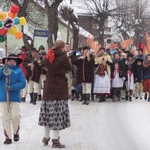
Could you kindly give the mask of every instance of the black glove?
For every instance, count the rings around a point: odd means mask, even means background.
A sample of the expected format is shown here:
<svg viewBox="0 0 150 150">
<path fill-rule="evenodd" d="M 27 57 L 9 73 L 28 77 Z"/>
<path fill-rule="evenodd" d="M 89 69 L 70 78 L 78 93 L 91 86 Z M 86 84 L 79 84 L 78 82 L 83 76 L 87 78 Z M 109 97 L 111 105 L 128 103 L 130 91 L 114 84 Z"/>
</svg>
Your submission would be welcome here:
<svg viewBox="0 0 150 150">
<path fill-rule="evenodd" d="M 12 90 L 10 87 L 11 86 L 5 85 L 6 92 L 7 90 L 8 92 Z"/>
</svg>

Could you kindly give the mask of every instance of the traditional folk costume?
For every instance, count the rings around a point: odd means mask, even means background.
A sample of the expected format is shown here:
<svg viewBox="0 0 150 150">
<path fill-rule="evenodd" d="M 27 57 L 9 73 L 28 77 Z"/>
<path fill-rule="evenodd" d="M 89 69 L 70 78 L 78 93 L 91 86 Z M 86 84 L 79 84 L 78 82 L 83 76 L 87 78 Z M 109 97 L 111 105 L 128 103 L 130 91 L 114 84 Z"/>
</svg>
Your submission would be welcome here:
<svg viewBox="0 0 150 150">
<path fill-rule="evenodd" d="M 99 95 L 100 95 L 100 102 L 105 101 L 106 97 L 105 96 L 109 94 L 110 94 L 111 83 L 110 82 L 111 70 L 110 65 L 112 62 L 112 60 L 110 56 L 105 51 L 104 54 L 100 54 L 98 53 L 95 58 L 95 64 L 97 67 L 95 71 L 94 80 L 93 94 L 94 93 L 95 93 Z"/>
<path fill-rule="evenodd" d="M 145 61 L 143 63 L 143 85 L 145 94 L 147 91 L 148 93 L 148 101 L 150 101 L 150 60 L 147 60 L 147 57 L 150 57 L 150 55 L 149 53 L 146 57 Z"/>
<path fill-rule="evenodd" d="M 133 65 L 132 69 L 133 67 L 134 80 L 134 89 L 135 99 L 138 99 L 140 96 L 140 99 L 142 99 L 143 91 L 143 87 L 142 83 L 143 79 L 143 59 L 142 59 L 139 57 L 138 57 L 134 60 Z"/>
<path fill-rule="evenodd" d="M 27 69 L 27 73 L 26 77 L 28 84 L 29 91 L 30 95 L 30 103 L 33 103 L 33 105 L 36 105 L 37 98 L 39 91 L 39 84 L 41 73 L 43 66 L 42 62 L 39 57 L 36 48 L 32 48 L 31 50 L 31 54 L 35 52 L 36 53 L 35 56 L 30 55 L 26 58 L 24 60 L 23 64 L 26 69 Z"/>
<path fill-rule="evenodd" d="M 22 59 L 23 61 L 20 65 L 20 67 L 22 70 L 24 74 L 24 75 L 26 79 L 27 71 L 26 69 L 23 65 L 23 63 L 26 57 L 27 57 L 27 53 L 28 49 L 27 50 L 26 46 L 22 46 L 21 50 L 20 48 L 21 52 L 21 53 L 18 54 L 18 57 Z M 24 102 L 26 101 L 26 96 L 28 92 L 28 87 L 26 83 L 26 87 L 25 88 L 21 90 L 21 98 L 22 96 L 21 101 Z M 27 83 L 27 79 L 26 82 Z"/>
<path fill-rule="evenodd" d="M 127 81 L 125 82 L 126 86 L 126 94 L 125 98 L 127 101 L 129 97 L 129 101 L 132 101 L 132 98 L 134 86 L 134 77 L 133 73 L 132 69 L 133 71 L 132 67 L 133 59 L 132 61 L 133 58 L 133 54 L 129 53 L 127 56 L 127 59 L 125 63 L 126 63 L 127 77 Z M 129 58 L 129 57 L 132 58 L 130 61 Z"/>
<path fill-rule="evenodd" d="M 126 72 L 124 59 L 115 59 L 115 57 L 114 57 L 112 66 L 111 67 L 111 71 L 112 87 L 112 101 L 116 101 L 116 100 L 120 101 L 121 95 L 121 88 L 123 88 L 123 85 L 126 78 Z M 117 54 L 120 55 L 120 53 L 115 53 L 114 56 Z"/>
<path fill-rule="evenodd" d="M 88 105 L 90 101 L 90 96 L 92 89 L 92 84 L 94 81 L 94 63 L 95 65 L 94 56 L 92 54 L 88 53 L 88 56 L 82 56 L 78 58 L 79 59 L 75 61 L 72 63 L 76 65 L 78 69 L 77 74 L 77 81 L 78 83 L 82 83 L 82 99 L 84 100 L 83 104 L 87 104 Z M 88 50 L 88 51 L 90 50 L 88 46 L 84 46 L 86 47 L 83 47 L 83 51 Z"/>
</svg>

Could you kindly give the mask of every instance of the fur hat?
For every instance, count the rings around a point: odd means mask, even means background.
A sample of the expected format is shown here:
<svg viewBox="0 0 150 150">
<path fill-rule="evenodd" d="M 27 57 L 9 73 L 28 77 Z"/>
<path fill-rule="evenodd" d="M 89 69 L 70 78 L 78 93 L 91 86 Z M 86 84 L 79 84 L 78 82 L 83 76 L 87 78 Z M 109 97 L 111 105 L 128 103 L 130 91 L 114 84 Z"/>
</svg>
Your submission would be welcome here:
<svg viewBox="0 0 150 150">
<path fill-rule="evenodd" d="M 21 64 L 23 60 L 20 58 L 18 58 L 18 56 L 16 54 L 12 53 L 8 55 L 9 56 L 2 59 L 2 63 L 4 64 L 7 58 L 7 61 L 11 60 L 15 60 L 17 64 L 17 65 Z"/>
</svg>

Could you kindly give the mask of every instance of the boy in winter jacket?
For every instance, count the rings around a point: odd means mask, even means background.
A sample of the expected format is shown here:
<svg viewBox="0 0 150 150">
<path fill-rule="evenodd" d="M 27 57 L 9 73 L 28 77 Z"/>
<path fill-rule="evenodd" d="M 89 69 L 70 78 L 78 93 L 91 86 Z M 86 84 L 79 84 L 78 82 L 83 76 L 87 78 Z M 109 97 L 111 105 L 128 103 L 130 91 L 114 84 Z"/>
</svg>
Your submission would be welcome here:
<svg viewBox="0 0 150 150">
<path fill-rule="evenodd" d="M 18 65 L 22 63 L 22 59 L 18 58 L 15 54 L 11 54 L 6 58 L 4 58 L 3 57 L 2 63 L 3 61 L 4 66 L 0 68 L 0 102 L 1 118 L 4 130 L 4 134 L 6 138 L 4 142 L 4 144 L 8 144 L 7 145 L 12 143 L 12 131 L 13 133 L 13 139 L 16 143 L 19 139 L 20 120 L 20 108 L 19 108 L 21 100 L 20 91 L 20 90 L 24 88 L 26 84 L 26 81 L 22 70 Z M 9 95 L 9 99 L 6 98 L 6 95 Z M 7 63 L 8 64 L 4 64 L 6 61 L 7 58 Z M 7 82 L 6 78 L 7 76 L 8 81 L 7 83 L 6 80 Z M 12 129 L 11 128 L 12 125 Z"/>
</svg>

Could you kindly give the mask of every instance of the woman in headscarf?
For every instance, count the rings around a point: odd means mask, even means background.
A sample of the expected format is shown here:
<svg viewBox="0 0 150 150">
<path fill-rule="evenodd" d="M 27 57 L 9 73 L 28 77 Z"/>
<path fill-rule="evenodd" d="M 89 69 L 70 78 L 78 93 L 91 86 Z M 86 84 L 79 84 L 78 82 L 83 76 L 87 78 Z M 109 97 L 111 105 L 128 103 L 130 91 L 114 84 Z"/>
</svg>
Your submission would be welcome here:
<svg viewBox="0 0 150 150">
<path fill-rule="evenodd" d="M 44 137 L 42 141 L 44 145 L 48 145 L 48 143 L 50 139 L 49 134 L 50 136 L 50 131 L 53 130 L 53 134 L 52 145 L 53 148 L 63 148 L 66 146 L 62 144 L 61 144 L 59 140 L 60 140 L 60 135 L 59 137 L 60 130 L 62 130 L 70 126 L 70 120 L 68 104 L 69 95 L 68 90 L 68 85 L 67 80 L 65 74 L 71 71 L 72 67 L 70 59 L 68 57 L 63 50 L 65 45 L 63 41 L 59 40 L 54 43 L 54 47 L 50 48 L 48 52 L 45 57 L 45 62 L 44 64 L 47 70 L 47 72 L 46 79 L 44 84 L 43 99 L 41 106 L 39 118 L 39 124 L 40 126 L 44 126 Z"/>
</svg>

